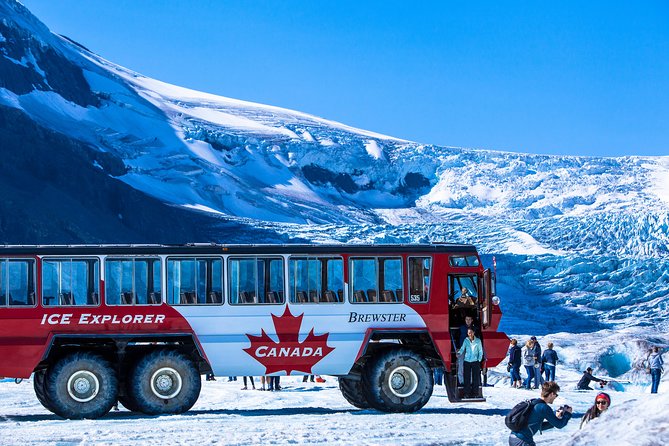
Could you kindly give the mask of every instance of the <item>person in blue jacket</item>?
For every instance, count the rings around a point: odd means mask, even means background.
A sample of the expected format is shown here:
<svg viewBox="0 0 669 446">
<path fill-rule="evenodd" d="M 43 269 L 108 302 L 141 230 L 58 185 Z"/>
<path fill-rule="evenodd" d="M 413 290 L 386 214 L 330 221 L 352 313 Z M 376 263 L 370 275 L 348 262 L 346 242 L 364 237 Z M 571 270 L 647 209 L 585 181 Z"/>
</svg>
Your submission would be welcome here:
<svg viewBox="0 0 669 446">
<path fill-rule="evenodd" d="M 651 393 L 657 393 L 661 377 L 663 370 L 663 359 L 659 347 L 655 346 L 651 351 L 648 358 L 648 368 L 650 369 L 651 379 L 652 377 Z"/>
<path fill-rule="evenodd" d="M 512 387 L 517 388 L 522 388 L 522 382 L 520 372 L 521 363 L 522 359 L 522 353 L 521 349 L 517 344 L 517 339 L 511 339 L 510 343 L 510 347 L 508 353 L 509 358 L 508 361 L 510 376 L 512 383 Z"/>
<path fill-rule="evenodd" d="M 542 366 L 544 370 L 546 381 L 555 381 L 556 366 L 558 361 L 558 357 L 557 353 L 553 349 L 554 344 L 550 341 L 547 345 L 547 349 L 543 353 L 541 359 Z"/>
<path fill-rule="evenodd" d="M 473 328 L 469 328 L 467 332 L 467 337 L 462 344 L 458 352 L 459 357 L 464 356 L 464 398 L 476 398 L 478 395 L 478 390 L 480 386 L 481 370 L 481 362 L 483 359 L 483 350 L 481 340 L 475 336 L 475 332 Z"/>
<path fill-rule="evenodd" d="M 572 408 L 566 405 L 561 407 L 554 413 L 550 406 L 558 396 L 559 385 L 553 381 L 547 381 L 542 384 L 541 391 L 541 398 L 533 401 L 534 406 L 530 414 L 528 424 L 525 428 L 517 432 L 512 431 L 509 437 L 509 446 L 536 446 L 533 437 L 537 432 L 555 427 L 560 429 L 566 426 L 572 415 Z"/>
</svg>

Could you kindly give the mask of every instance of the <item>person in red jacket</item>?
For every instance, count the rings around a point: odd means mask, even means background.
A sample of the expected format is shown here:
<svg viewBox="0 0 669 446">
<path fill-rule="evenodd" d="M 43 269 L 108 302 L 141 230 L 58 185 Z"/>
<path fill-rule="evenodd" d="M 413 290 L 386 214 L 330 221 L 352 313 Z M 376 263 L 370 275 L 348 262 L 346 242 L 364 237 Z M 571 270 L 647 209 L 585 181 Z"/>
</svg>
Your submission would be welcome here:
<svg viewBox="0 0 669 446">
<path fill-rule="evenodd" d="M 605 392 L 601 392 L 596 396 L 595 400 L 595 404 L 588 409 L 582 418 L 581 423 L 579 429 L 581 428 L 590 421 L 598 417 L 605 411 L 609 408 L 611 403 L 611 399 L 609 395 Z"/>
</svg>

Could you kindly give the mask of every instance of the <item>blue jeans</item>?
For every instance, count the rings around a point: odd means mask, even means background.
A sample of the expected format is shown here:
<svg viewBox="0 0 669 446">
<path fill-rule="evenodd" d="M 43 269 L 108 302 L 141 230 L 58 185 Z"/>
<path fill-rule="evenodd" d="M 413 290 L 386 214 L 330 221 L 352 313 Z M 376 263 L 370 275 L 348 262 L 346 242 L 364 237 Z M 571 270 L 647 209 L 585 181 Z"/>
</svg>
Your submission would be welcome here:
<svg viewBox="0 0 669 446">
<path fill-rule="evenodd" d="M 652 368 L 650 372 L 651 372 L 652 384 L 651 389 L 651 393 L 657 393 L 658 391 L 659 384 L 661 375 L 661 369 L 657 368 Z"/>
<path fill-rule="evenodd" d="M 520 367 L 518 366 L 513 366 L 510 372 L 510 374 L 512 382 L 513 383 L 521 380 Z"/>
<path fill-rule="evenodd" d="M 528 389 L 530 389 L 532 379 L 535 378 L 535 370 L 534 366 L 524 366 L 528 375 L 528 376 L 522 385 Z"/>
<path fill-rule="evenodd" d="M 434 381 L 436 385 L 442 385 L 443 381 L 443 377 L 444 371 L 442 367 L 438 367 L 434 369 Z"/>
<path fill-rule="evenodd" d="M 544 371 L 546 379 L 546 381 L 555 381 L 555 375 L 556 367 L 555 365 L 547 364 L 548 363 L 544 364 Z"/>
<path fill-rule="evenodd" d="M 534 375 L 535 381 L 535 388 L 540 388 L 543 383 L 543 374 L 541 373 L 541 369 L 539 364 L 538 363 L 535 367 Z"/>
</svg>

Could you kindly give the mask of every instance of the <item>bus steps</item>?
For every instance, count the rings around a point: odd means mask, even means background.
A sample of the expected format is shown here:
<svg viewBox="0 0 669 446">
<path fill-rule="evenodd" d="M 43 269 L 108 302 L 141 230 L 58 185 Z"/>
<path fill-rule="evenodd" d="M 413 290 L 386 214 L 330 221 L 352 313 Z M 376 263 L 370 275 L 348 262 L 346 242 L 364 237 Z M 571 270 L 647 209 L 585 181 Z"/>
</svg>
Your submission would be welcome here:
<svg viewBox="0 0 669 446">
<path fill-rule="evenodd" d="M 447 395 L 450 402 L 485 402 L 486 398 L 482 394 L 482 389 L 483 388 L 479 387 L 478 392 L 478 396 L 471 398 L 464 398 L 464 391 L 463 387 L 457 385 L 457 376 L 449 374 L 444 376 L 444 383 L 447 391 Z"/>
</svg>

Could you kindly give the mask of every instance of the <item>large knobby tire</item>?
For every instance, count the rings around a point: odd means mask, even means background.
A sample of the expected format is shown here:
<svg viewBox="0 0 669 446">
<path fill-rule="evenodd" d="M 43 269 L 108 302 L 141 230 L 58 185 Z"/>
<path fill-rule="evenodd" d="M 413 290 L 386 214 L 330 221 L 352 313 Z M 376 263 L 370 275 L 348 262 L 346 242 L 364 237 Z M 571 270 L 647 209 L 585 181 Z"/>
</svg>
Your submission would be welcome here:
<svg viewBox="0 0 669 446">
<path fill-rule="evenodd" d="M 361 409 L 369 409 L 371 406 L 367 399 L 363 390 L 363 383 L 362 379 L 352 379 L 343 377 L 339 377 L 339 388 L 344 398 L 352 405 Z"/>
<path fill-rule="evenodd" d="M 178 414 L 188 411 L 198 399 L 201 388 L 201 380 L 199 372 L 192 360 L 182 353 L 171 350 L 156 350 L 146 355 L 140 359 L 128 377 L 127 387 L 130 401 L 139 411 L 149 415 L 170 414 Z"/>
<path fill-rule="evenodd" d="M 355 375 L 355 378 L 340 377 L 338 378 L 340 391 L 345 399 L 352 405 L 361 409 L 367 409 L 371 407 L 363 389 L 363 385 L 362 374 L 364 373 L 365 363 L 356 363 L 352 369 L 351 374 Z"/>
<path fill-rule="evenodd" d="M 48 370 L 44 384 L 47 407 L 62 418 L 77 419 L 87 418 L 92 419 L 101 417 L 108 413 L 117 400 L 118 388 L 118 380 L 115 371 L 107 361 L 98 355 L 91 353 L 82 352 L 68 355 L 59 360 L 53 367 Z"/>
<path fill-rule="evenodd" d="M 386 412 L 414 412 L 420 410 L 429 400 L 433 391 L 434 380 L 432 372 L 426 360 L 418 353 L 405 349 L 394 349 L 381 352 L 369 362 L 363 375 L 363 389 L 370 405 L 376 409 Z"/>
<path fill-rule="evenodd" d="M 46 370 L 39 370 L 34 372 L 33 377 L 33 383 L 34 389 L 36 396 L 39 401 L 45 408 L 51 412 L 54 412 L 47 398 L 45 385 L 46 381 Z"/>
</svg>

